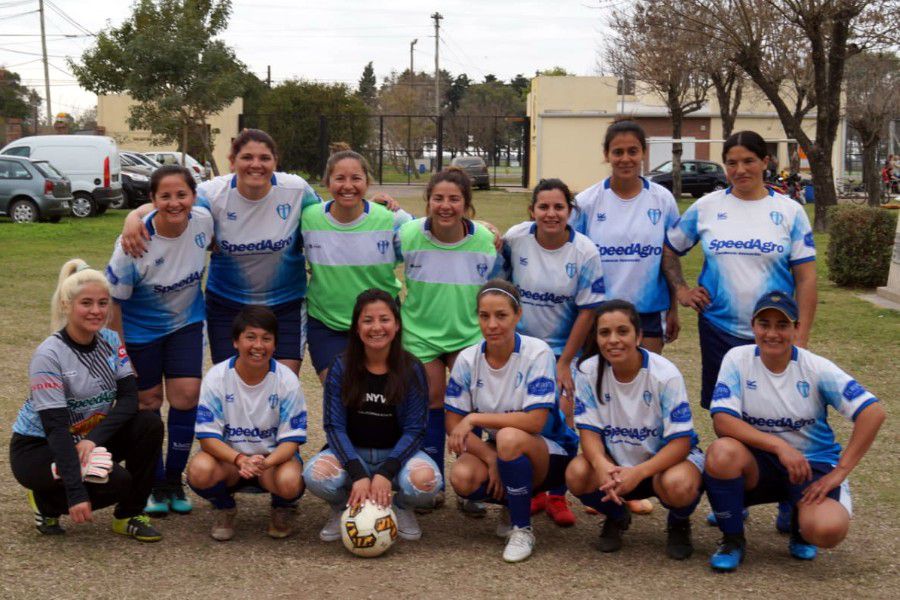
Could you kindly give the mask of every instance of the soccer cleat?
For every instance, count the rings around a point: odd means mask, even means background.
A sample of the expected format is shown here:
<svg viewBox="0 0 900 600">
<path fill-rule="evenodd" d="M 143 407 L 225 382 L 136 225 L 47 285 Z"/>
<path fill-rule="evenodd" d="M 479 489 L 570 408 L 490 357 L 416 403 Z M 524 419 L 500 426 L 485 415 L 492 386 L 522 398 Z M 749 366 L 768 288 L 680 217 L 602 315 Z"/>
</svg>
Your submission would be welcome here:
<svg viewBox="0 0 900 600">
<path fill-rule="evenodd" d="M 272 507 L 270 513 L 270 521 L 267 530 L 267 534 L 274 539 L 283 539 L 289 537 L 294 531 L 293 527 L 294 517 L 296 512 L 294 507 Z"/>
<path fill-rule="evenodd" d="M 546 512 L 557 525 L 563 527 L 569 527 L 575 525 L 575 516 L 571 510 L 565 496 L 559 495 L 549 495 L 548 493 L 546 503 Z"/>
<path fill-rule="evenodd" d="M 793 514 L 793 506 L 787 502 L 778 502 L 778 511 L 775 524 L 778 532 L 784 534 L 789 534 L 791 531 L 791 525 Z"/>
<path fill-rule="evenodd" d="M 189 514 L 192 509 L 192 503 L 186 496 L 184 489 L 181 483 L 176 483 L 171 486 L 168 498 L 171 511 L 178 514 Z"/>
<path fill-rule="evenodd" d="M 413 511 L 394 506 L 394 510 L 396 517 L 399 538 L 409 541 L 415 541 L 421 539 L 422 535 L 422 531 Z"/>
<path fill-rule="evenodd" d="M 706 518 L 707 524 L 712 527 L 717 527 L 718 525 L 716 516 L 714 512 L 709 512 Z M 749 515 L 749 509 L 744 508 L 742 513 L 744 522 L 748 519 Z"/>
<path fill-rule="evenodd" d="M 653 509 L 653 503 L 648 499 L 639 499 L 637 500 L 632 500 L 626 501 L 626 506 L 631 513 L 639 515 L 646 515 L 652 513 Z"/>
<path fill-rule="evenodd" d="M 319 533 L 320 540 L 327 542 L 332 542 L 341 539 L 341 519 L 342 511 L 339 509 L 331 509 L 331 514 L 328 520 Z"/>
<path fill-rule="evenodd" d="M 746 542 L 743 534 L 725 534 L 722 539 L 719 546 L 714 554 L 709 559 L 710 566 L 717 571 L 730 572 L 736 570 L 739 565 L 744 559 Z"/>
<path fill-rule="evenodd" d="M 485 504 L 482 502 L 475 501 L 462 498 L 457 498 L 457 507 L 459 511 L 463 513 L 463 515 L 472 518 L 482 518 L 486 516 L 487 510 Z"/>
<path fill-rule="evenodd" d="M 676 560 L 684 560 L 690 557 L 694 550 L 691 538 L 691 524 L 689 519 L 675 521 L 667 526 L 667 533 L 666 552 L 669 557 Z"/>
<path fill-rule="evenodd" d="M 153 527 L 149 516 L 145 514 L 141 514 L 133 517 L 120 519 L 113 518 L 112 529 L 115 533 L 122 535 L 129 536 L 141 542 L 156 542 L 162 539 L 161 533 Z"/>
<path fill-rule="evenodd" d="M 416 514 L 424 515 L 425 514 L 429 514 L 435 510 L 442 508 L 445 503 L 445 492 L 442 490 L 437 493 L 434 498 L 433 502 L 431 506 L 417 507 L 414 509 Z"/>
<path fill-rule="evenodd" d="M 40 533 L 44 535 L 61 535 L 66 532 L 61 526 L 58 517 L 53 517 L 47 516 L 41 513 L 38 507 L 32 490 L 28 489 L 26 491 L 27 501 L 33 513 L 35 526 Z"/>
<path fill-rule="evenodd" d="M 809 561 L 813 560 L 817 557 L 818 550 L 816 546 L 808 543 L 800 535 L 791 535 L 788 548 L 791 556 L 796 559 L 800 560 Z"/>
<path fill-rule="evenodd" d="M 530 512 L 532 516 L 544 511 L 547 506 L 547 502 L 549 494 L 546 492 L 540 492 L 532 497 L 530 507 Z"/>
<path fill-rule="evenodd" d="M 169 502 L 169 490 L 161 486 L 155 486 L 148 498 L 144 511 L 147 514 L 154 517 L 162 517 L 167 515 L 170 509 Z"/>
<path fill-rule="evenodd" d="M 625 516 L 619 519 L 613 519 L 608 516 L 606 517 L 598 542 L 598 549 L 602 552 L 608 553 L 620 551 L 622 544 L 623 533 L 629 528 L 631 521 L 631 515 L 626 511 Z"/>
<path fill-rule="evenodd" d="M 503 554 L 503 559 L 507 562 L 513 563 L 525 560 L 531 556 L 535 545 L 535 538 L 531 526 L 522 528 L 514 526 L 509 534 Z"/>
<path fill-rule="evenodd" d="M 499 512 L 499 519 L 495 531 L 495 535 L 500 538 L 506 539 L 510 535 L 512 528 L 509 512 L 507 508 L 504 505 Z"/>
<path fill-rule="evenodd" d="M 214 510 L 214 522 L 210 534 L 212 538 L 218 541 L 227 541 L 232 539 L 235 533 L 234 526 L 237 510 L 235 507 L 228 509 L 218 509 Z"/>
</svg>

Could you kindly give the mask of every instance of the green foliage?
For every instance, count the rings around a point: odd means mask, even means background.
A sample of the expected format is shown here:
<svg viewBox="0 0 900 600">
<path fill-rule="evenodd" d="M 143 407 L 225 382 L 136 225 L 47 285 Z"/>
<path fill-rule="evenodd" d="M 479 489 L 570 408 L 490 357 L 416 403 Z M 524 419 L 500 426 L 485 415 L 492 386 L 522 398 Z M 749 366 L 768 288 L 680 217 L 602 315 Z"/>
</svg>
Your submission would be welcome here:
<svg viewBox="0 0 900 600">
<path fill-rule="evenodd" d="M 828 252 L 829 279 L 842 286 L 874 287 L 884 285 L 887 280 L 894 241 L 897 218 L 896 213 L 884 209 L 851 205 L 839 205 L 830 208 L 828 213 L 830 240 Z"/>
<path fill-rule="evenodd" d="M 29 98 L 30 90 L 21 84 L 21 79 L 18 73 L 12 72 L 0 67 L 0 117 L 25 119 L 30 116 L 31 106 L 29 102 Z"/>
<path fill-rule="evenodd" d="M 559 66 L 555 66 L 548 69 L 540 70 L 536 71 L 535 76 L 570 76 L 575 75 L 567 71 L 564 67 Z"/>
<path fill-rule="evenodd" d="M 356 94 L 363 102 L 368 107 L 373 110 L 377 107 L 377 80 L 374 73 L 373 63 L 371 60 L 366 66 L 359 81 L 358 87 Z"/>
</svg>

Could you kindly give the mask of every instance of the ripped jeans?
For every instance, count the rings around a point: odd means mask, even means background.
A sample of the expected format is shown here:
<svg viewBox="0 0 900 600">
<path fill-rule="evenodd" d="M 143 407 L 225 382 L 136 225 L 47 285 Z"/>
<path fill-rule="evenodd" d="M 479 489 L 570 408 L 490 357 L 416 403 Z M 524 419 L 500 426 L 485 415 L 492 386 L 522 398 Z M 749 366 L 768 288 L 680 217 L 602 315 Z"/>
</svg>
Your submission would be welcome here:
<svg viewBox="0 0 900 600">
<path fill-rule="evenodd" d="M 432 507 L 436 495 L 442 488 L 442 478 L 434 461 L 422 451 L 417 451 L 402 467 L 391 483 L 395 492 L 394 503 L 400 508 Z M 303 477 L 307 490 L 314 495 L 326 501 L 335 509 L 341 509 L 346 505 L 353 482 L 335 454 L 327 448 L 309 460 L 304 470 Z M 390 454 L 391 449 L 378 449 L 356 448 L 357 452 L 364 466 L 371 475 Z M 419 482 L 418 486 L 413 483 L 413 477 Z"/>
</svg>

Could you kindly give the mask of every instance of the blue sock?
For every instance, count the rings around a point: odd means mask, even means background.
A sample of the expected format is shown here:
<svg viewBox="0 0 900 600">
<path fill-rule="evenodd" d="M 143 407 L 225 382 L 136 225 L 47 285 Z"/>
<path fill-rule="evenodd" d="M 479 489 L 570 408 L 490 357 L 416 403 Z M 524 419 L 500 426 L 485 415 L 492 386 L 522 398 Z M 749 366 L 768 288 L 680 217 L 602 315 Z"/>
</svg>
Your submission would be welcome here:
<svg viewBox="0 0 900 600">
<path fill-rule="evenodd" d="M 487 489 L 488 487 L 488 482 L 484 481 L 475 491 L 468 495 L 464 496 L 465 499 L 477 502 L 487 499 L 488 495 Z"/>
<path fill-rule="evenodd" d="M 522 455 L 510 461 L 506 461 L 498 458 L 497 463 L 499 474 L 505 489 L 508 508 L 512 525 L 520 528 L 529 527 L 531 523 L 530 507 L 532 492 L 533 467 L 530 461 L 526 456 Z"/>
<path fill-rule="evenodd" d="M 236 506 L 233 496 L 228 490 L 227 486 L 223 482 L 219 482 L 210 488 L 201 489 L 189 484 L 192 490 L 200 496 L 210 501 L 215 509 L 230 509 Z"/>
<path fill-rule="evenodd" d="M 166 473 L 163 460 L 162 449 L 160 448 L 157 462 L 156 463 L 154 474 L 154 487 L 162 486 L 166 481 Z M 160 411 L 156 410 L 155 412 L 159 417 Z"/>
<path fill-rule="evenodd" d="M 704 473 L 703 478 L 708 498 L 716 517 L 719 528 L 725 534 L 744 534 L 743 512 L 744 506 L 744 476 L 731 479 L 717 479 Z"/>
<path fill-rule="evenodd" d="M 193 441 L 196 415 L 196 407 L 188 410 L 177 409 L 170 406 L 167 425 L 168 434 L 165 476 L 167 482 L 180 484 L 182 480 L 182 475 L 187 463 Z"/>
<path fill-rule="evenodd" d="M 270 503 L 272 508 L 296 508 L 297 502 L 302 496 L 304 492 L 301 492 L 298 496 L 292 499 L 285 498 L 275 494 L 270 494 L 271 498 Z"/>
<path fill-rule="evenodd" d="M 605 494 L 596 489 L 595 491 L 577 496 L 584 505 L 593 508 L 599 512 L 614 520 L 619 520 L 624 519 L 627 513 L 624 506 L 611 501 L 603 501 L 602 499 Z"/>
<path fill-rule="evenodd" d="M 684 507 L 673 507 L 669 506 L 664 503 L 663 504 L 669 511 L 667 519 L 667 523 L 670 525 L 687 520 L 690 518 L 700 501 L 701 494 L 698 494 L 697 498 L 690 504 Z"/>
<path fill-rule="evenodd" d="M 429 409 L 428 414 L 428 420 L 422 446 L 422 450 L 436 463 L 442 476 L 444 475 L 444 453 L 446 432 L 445 423 L 445 414 L 443 408 Z"/>
<path fill-rule="evenodd" d="M 565 496 L 567 492 L 567 485 L 563 484 L 559 486 L 548 490 L 548 494 L 552 496 Z"/>
</svg>

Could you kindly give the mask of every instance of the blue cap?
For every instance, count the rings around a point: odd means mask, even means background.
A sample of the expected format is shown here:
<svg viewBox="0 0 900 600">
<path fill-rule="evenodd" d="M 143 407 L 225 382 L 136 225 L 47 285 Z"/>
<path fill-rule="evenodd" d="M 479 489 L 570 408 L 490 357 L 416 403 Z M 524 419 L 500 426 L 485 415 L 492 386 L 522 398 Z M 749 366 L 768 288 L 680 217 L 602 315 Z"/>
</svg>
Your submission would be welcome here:
<svg viewBox="0 0 900 600">
<path fill-rule="evenodd" d="M 780 291 L 772 291 L 763 295 L 757 302 L 753 310 L 753 318 L 755 319 L 760 312 L 767 309 L 774 309 L 783 313 L 792 322 L 797 322 L 798 318 L 798 308 L 796 303 L 791 295 Z"/>
</svg>

